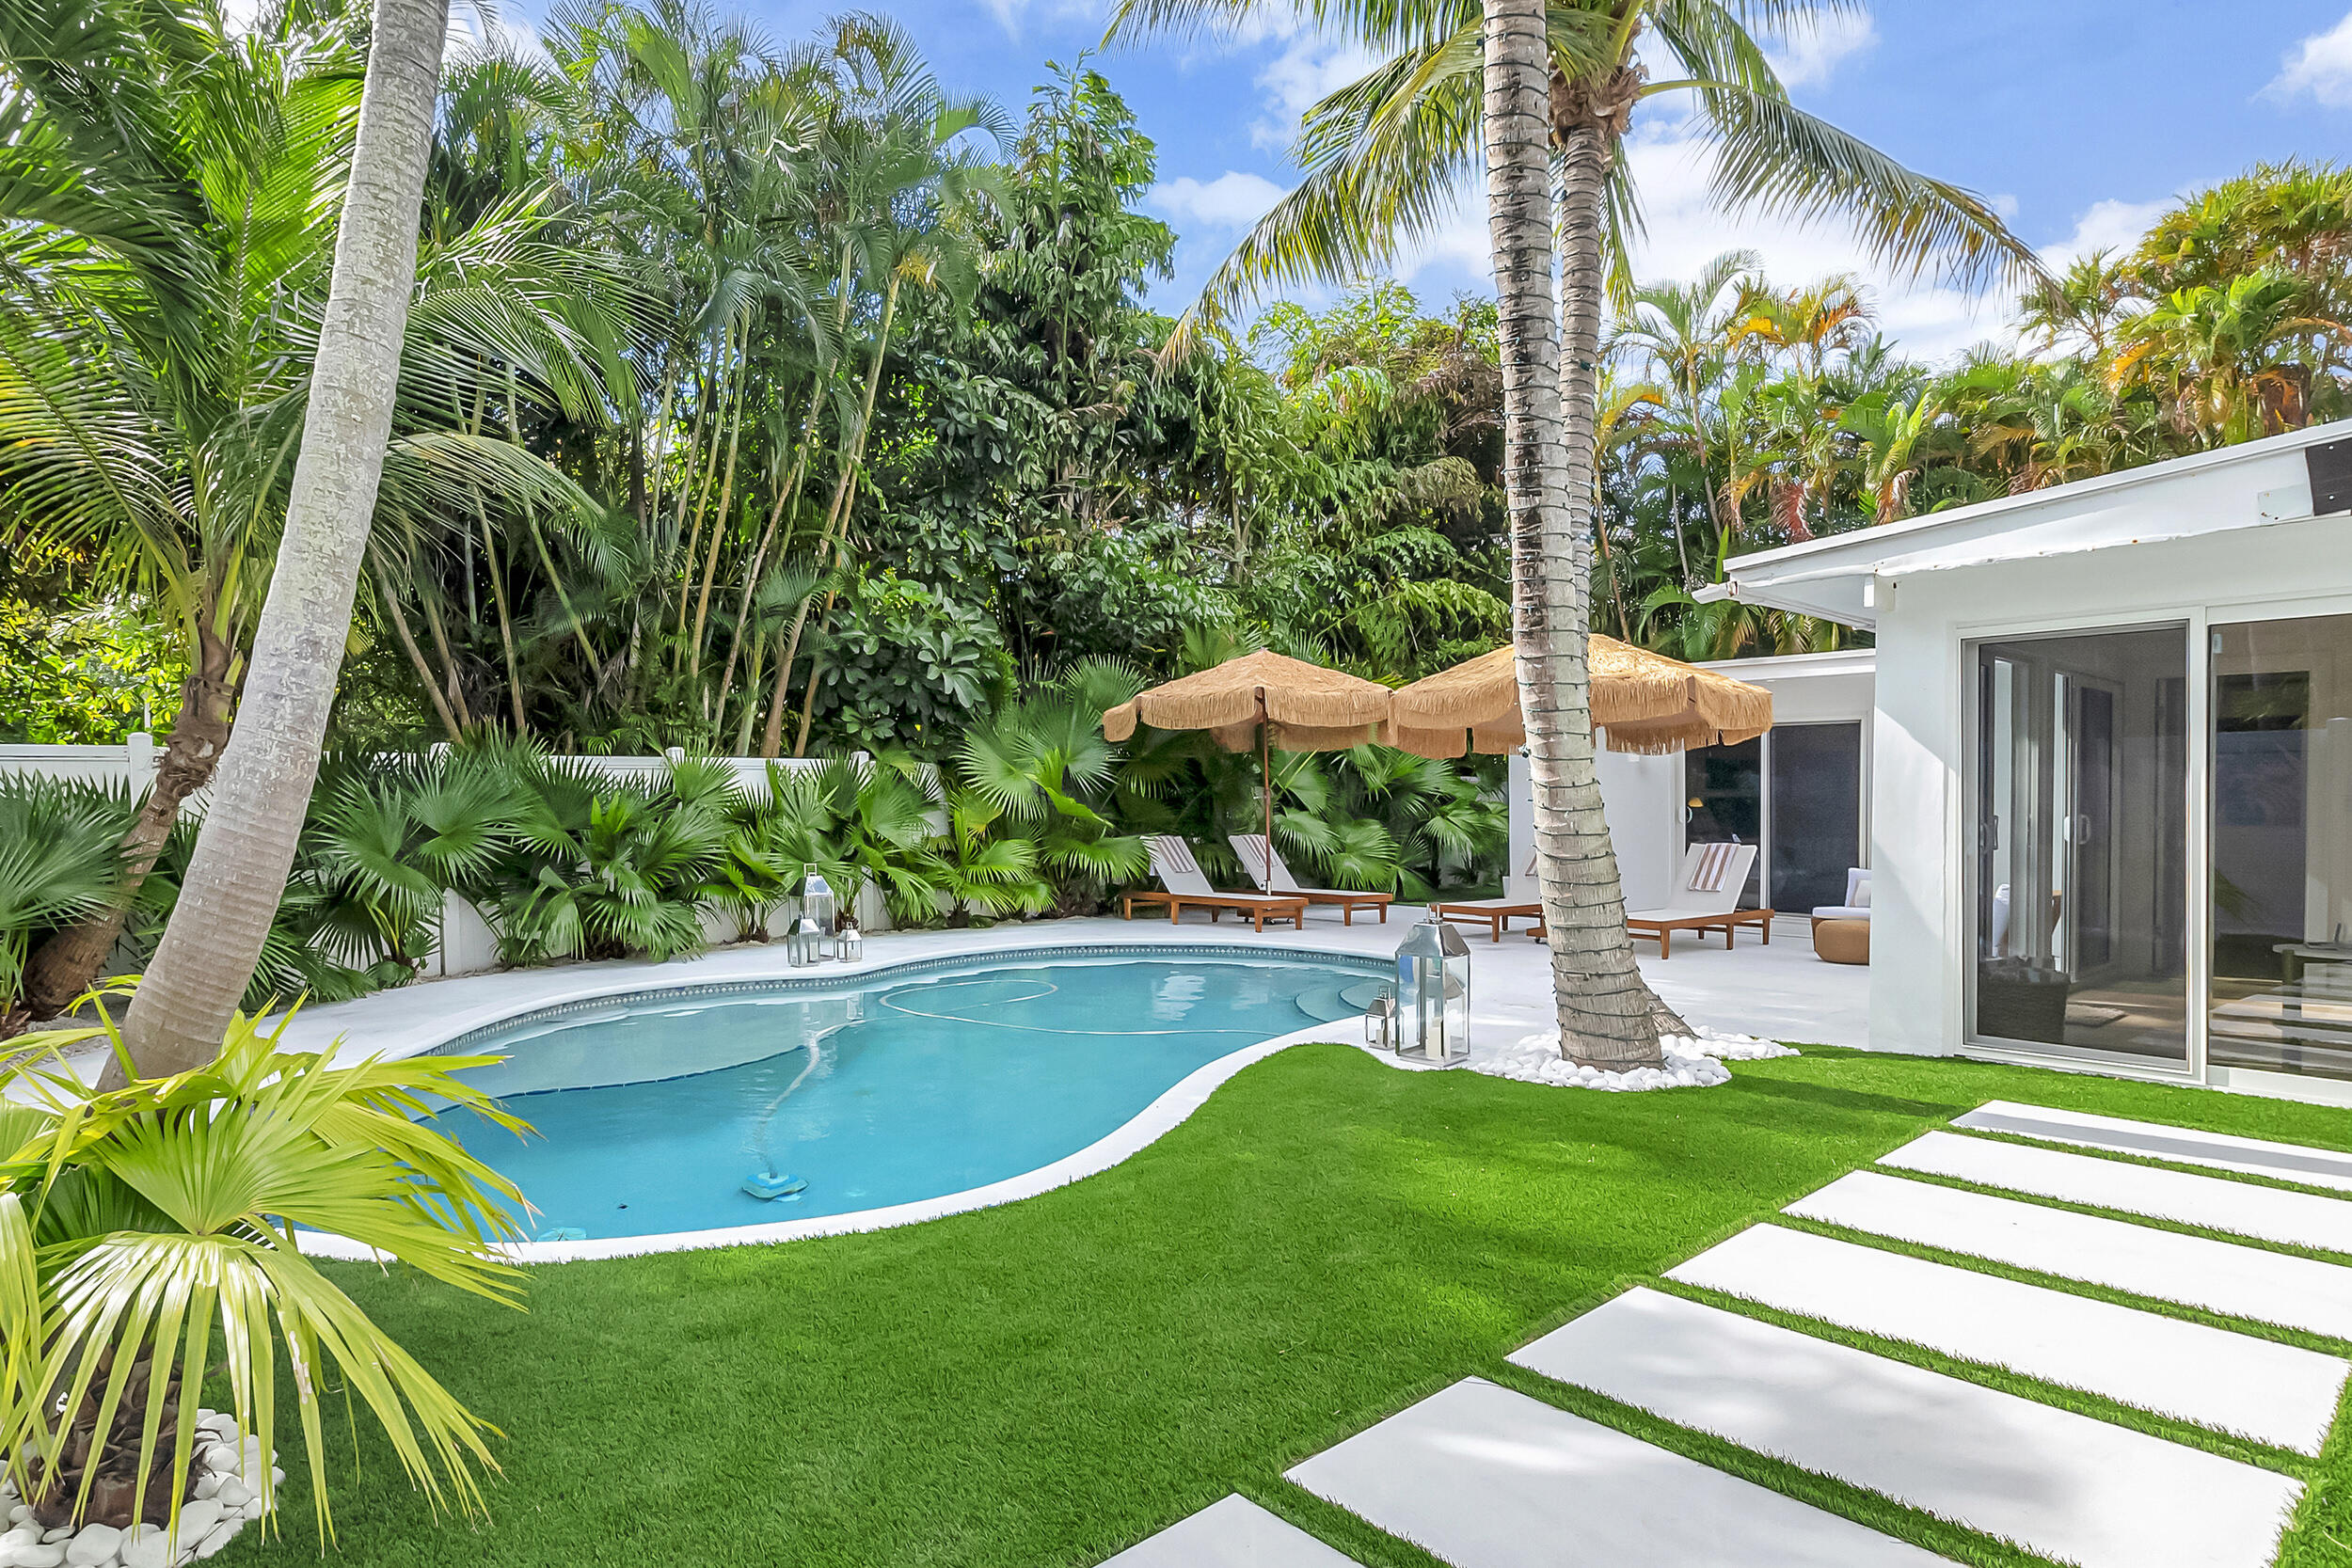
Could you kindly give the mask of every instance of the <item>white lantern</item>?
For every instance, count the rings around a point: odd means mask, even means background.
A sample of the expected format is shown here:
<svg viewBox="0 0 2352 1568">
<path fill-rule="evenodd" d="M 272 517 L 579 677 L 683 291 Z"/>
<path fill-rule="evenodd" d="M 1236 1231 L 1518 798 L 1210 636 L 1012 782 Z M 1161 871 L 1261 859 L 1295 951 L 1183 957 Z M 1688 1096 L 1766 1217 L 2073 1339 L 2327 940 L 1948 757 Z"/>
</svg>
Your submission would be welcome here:
<svg viewBox="0 0 2352 1568">
<path fill-rule="evenodd" d="M 1440 1065 L 1453 1065 L 1468 1058 L 1470 1051 L 1470 948 L 1455 927 L 1431 916 L 1409 929 L 1396 952 L 1395 1051 L 1401 1056 Z"/>
<path fill-rule="evenodd" d="M 837 957 L 841 961 L 855 962 L 862 958 L 862 933 L 853 919 L 845 916 L 841 921 L 836 935 Z"/>
<path fill-rule="evenodd" d="M 787 964 L 796 967 L 816 963 L 823 955 L 823 948 L 828 939 L 819 929 L 816 922 L 804 915 L 796 922 L 787 940 Z"/>
<path fill-rule="evenodd" d="M 829 882 L 820 873 L 811 870 L 805 878 L 801 890 L 801 907 L 802 924 L 813 924 L 819 937 L 817 958 L 831 958 L 834 956 L 834 939 L 836 916 L 836 899 Z"/>
</svg>

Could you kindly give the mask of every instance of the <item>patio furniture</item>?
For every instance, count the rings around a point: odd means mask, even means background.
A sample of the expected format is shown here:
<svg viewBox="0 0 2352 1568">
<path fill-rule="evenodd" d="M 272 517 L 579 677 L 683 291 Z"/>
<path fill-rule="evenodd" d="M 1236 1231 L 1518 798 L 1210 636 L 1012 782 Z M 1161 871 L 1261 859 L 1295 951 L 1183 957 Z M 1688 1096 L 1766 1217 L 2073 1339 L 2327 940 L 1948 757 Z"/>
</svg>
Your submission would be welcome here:
<svg viewBox="0 0 2352 1568">
<path fill-rule="evenodd" d="M 1484 922 L 1489 926 L 1490 940 L 1499 943 L 1510 918 L 1518 917 L 1537 920 L 1539 931 L 1542 910 L 1534 860 L 1532 855 L 1523 874 L 1506 874 L 1503 895 L 1496 898 L 1435 903 L 1427 907 L 1430 914 L 1442 920 L 1473 923 Z"/>
<path fill-rule="evenodd" d="M 1222 750 L 1238 752 L 1258 749 L 1265 836 L 1272 838 L 1274 784 L 1271 751 L 1303 752 L 1346 750 L 1374 741 L 1389 712 L 1391 689 L 1369 680 L 1261 649 L 1149 689 L 1102 714 L 1101 723 L 1105 740 L 1128 740 L 1141 723 L 1164 730 L 1204 730 Z"/>
<path fill-rule="evenodd" d="M 1979 967 L 1976 990 L 1976 1033 L 1982 1037 L 2042 1043 L 2064 1043 L 2067 1007 L 2073 981 L 2071 974 L 2017 957 L 2003 957 L 1985 960 Z"/>
<path fill-rule="evenodd" d="M 1814 907 L 1811 915 L 1816 930 L 1824 921 L 1842 920 L 1868 922 L 1871 915 L 1871 872 L 1867 868 L 1854 867 L 1848 870 L 1844 902 L 1840 905 Z"/>
<path fill-rule="evenodd" d="M 1852 965 L 1867 965 L 1869 958 L 1870 922 L 1863 918 L 1821 918 L 1816 917 L 1812 928 L 1813 944 L 1818 958 L 1827 962 Z"/>
<path fill-rule="evenodd" d="M 1173 835 L 1153 835 L 1145 839 L 1152 871 L 1163 886 L 1157 890 L 1137 890 L 1121 895 L 1121 916 L 1131 920 L 1137 906 L 1166 906 L 1171 925 L 1179 922 L 1186 908 L 1206 909 L 1214 922 L 1229 910 L 1251 918 L 1256 931 L 1263 933 L 1267 920 L 1287 920 L 1302 929 L 1308 900 L 1302 895 L 1225 893 L 1212 887 L 1184 839 Z"/>
<path fill-rule="evenodd" d="M 1343 925 L 1352 925 L 1352 914 L 1359 910 L 1376 910 L 1381 923 L 1385 923 L 1392 894 L 1301 887 L 1267 837 L 1262 834 L 1231 834 L 1229 841 L 1247 873 L 1263 893 L 1278 896 L 1303 895 L 1310 905 L 1333 905 L 1342 909 Z"/>
<path fill-rule="evenodd" d="M 1672 934 L 1678 930 L 1724 932 L 1727 949 L 1734 945 L 1737 926 L 1757 926 L 1769 946 L 1773 911 L 1768 908 L 1742 910 L 1736 907 L 1758 851 L 1755 845 L 1736 844 L 1695 844 L 1686 851 L 1677 890 L 1667 906 L 1628 912 L 1627 925 L 1633 935 L 1655 937 L 1660 942 L 1661 959 L 1670 958 Z"/>
</svg>

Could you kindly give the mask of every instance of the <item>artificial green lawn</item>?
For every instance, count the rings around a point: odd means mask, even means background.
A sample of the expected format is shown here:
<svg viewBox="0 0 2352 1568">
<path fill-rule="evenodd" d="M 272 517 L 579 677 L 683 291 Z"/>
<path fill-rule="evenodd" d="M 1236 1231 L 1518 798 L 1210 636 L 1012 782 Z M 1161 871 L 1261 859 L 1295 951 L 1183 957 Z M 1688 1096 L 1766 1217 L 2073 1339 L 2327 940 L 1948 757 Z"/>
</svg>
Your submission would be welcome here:
<svg viewBox="0 0 2352 1568">
<path fill-rule="evenodd" d="M 1183 1126 L 1118 1168 L 1029 1201 L 878 1234 L 533 1269 L 527 1313 L 505 1310 L 412 1277 L 340 1265 L 335 1275 L 396 1338 L 502 1432 L 487 1525 L 434 1518 L 376 1441 L 333 1444 L 341 1560 L 356 1565 L 996 1565 L 1089 1564 L 1234 1490 L 1322 1533 L 1375 1568 L 1434 1562 L 1281 1481 L 1279 1471 L 1464 1375 L 1482 1374 L 1692 1452 L 1973 1563 L 2015 1565 L 2038 1559 L 1508 1367 L 1508 1351 L 1967 1108 L 2001 1097 L 2352 1149 L 2352 1112 L 1984 1064 L 1829 1051 L 1738 1066 L 1730 1086 L 1619 1096 L 1390 1069 L 1347 1046 L 1303 1046 L 1250 1067 Z M 2058 1395 L 2069 1403 L 2305 1476 L 2312 1486 L 2280 1559 L 2282 1568 L 2352 1563 L 2352 1420 L 2316 1463 Z M 285 1542 L 242 1539 L 217 1560 L 227 1565 L 314 1556 L 300 1462 L 290 1450 Z M 1969 1374 L 2050 1395 L 2022 1379 Z"/>
</svg>

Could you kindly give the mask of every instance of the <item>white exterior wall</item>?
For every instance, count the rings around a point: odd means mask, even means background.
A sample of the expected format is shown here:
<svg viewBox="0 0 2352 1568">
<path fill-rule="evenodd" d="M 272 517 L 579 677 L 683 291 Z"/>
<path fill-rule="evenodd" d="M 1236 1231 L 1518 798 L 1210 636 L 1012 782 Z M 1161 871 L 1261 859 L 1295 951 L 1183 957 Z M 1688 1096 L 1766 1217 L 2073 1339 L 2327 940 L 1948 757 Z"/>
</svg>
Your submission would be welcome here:
<svg viewBox="0 0 2352 1568">
<path fill-rule="evenodd" d="M 1603 750 L 1598 754 L 1597 774 L 1628 910 L 1655 909 L 1669 902 L 1682 856 L 1684 757 L 1679 753 L 1659 756 L 1615 752 Z"/>
<path fill-rule="evenodd" d="M 2129 500 L 2134 530 L 2154 540 L 1895 575 L 1876 583 L 1879 651 L 1870 839 L 1873 874 L 1871 1045 L 1883 1049 L 1943 1054 L 1962 1049 L 1972 926 L 1967 901 L 1970 643 L 1977 640 L 2182 621 L 2188 643 L 2187 937 L 2193 1054 L 2201 1067 L 2208 911 L 2203 896 L 2206 835 L 2208 624 L 2352 610 L 2352 519 L 2339 516 L 2172 537 L 2201 516 L 2256 516 L 2259 496 L 2302 483 L 2300 452 L 2282 452 L 2273 459 L 2200 471 L 2067 506 L 2062 493 L 2052 496 L 2053 515 Z"/>
<path fill-rule="evenodd" d="M 1682 753 L 1656 756 L 1609 752 L 1598 752 L 1597 772 L 1628 909 L 1655 909 L 1670 901 L 1684 851 L 1685 758 Z M 1867 854 L 1873 688 L 1869 650 L 1843 653 L 1715 662 L 1705 666 L 1766 688 L 1773 692 L 1775 723 L 1859 722 L 1862 726 L 1865 826 L 1860 840 Z M 1532 789 L 1525 756 L 1514 754 L 1510 765 L 1511 867 L 1525 867 L 1533 852 Z"/>
</svg>

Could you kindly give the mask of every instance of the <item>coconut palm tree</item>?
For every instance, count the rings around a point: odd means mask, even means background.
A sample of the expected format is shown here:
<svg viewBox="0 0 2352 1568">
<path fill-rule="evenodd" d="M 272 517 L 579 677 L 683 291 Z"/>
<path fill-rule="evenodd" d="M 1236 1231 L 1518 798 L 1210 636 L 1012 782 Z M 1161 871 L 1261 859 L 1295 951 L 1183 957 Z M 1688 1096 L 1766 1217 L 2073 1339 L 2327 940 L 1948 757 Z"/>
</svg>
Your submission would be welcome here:
<svg viewBox="0 0 2352 1568">
<path fill-rule="evenodd" d="M 1578 0 L 1549 8 L 1516 0 L 1502 16 L 1456 0 L 1308 0 L 1307 16 L 1381 55 L 1381 64 L 1309 110 L 1298 146 L 1307 178 L 1254 229 L 1209 282 L 1197 311 L 1216 312 L 1268 283 L 1335 279 L 1377 270 L 1446 219 L 1454 191 L 1484 148 L 1504 333 L 1508 419 L 1525 420 L 1506 442 L 1519 487 L 1512 490 L 1514 575 L 1537 828 L 1564 1051 L 1613 1067 L 1657 1062 L 1656 1007 L 1626 1005 L 1639 979 L 1622 921 L 1622 896 L 1592 774 L 1588 700 L 1581 689 L 1593 497 L 1591 482 L 1602 306 L 1611 277 L 1629 285 L 1628 243 L 1638 230 L 1638 203 L 1619 148 L 1640 104 L 1671 93 L 1684 102 L 1716 154 L 1712 193 L 1729 212 L 1849 219 L 1883 262 L 1913 273 L 1937 264 L 1957 280 L 2039 272 L 2033 256 L 1973 194 L 1920 175 L 1790 103 L 1750 24 L 1783 33 L 1807 28 L 1833 7 L 1798 0 L 1758 8 L 1720 0 Z M 1247 23 L 1267 0 L 1123 0 L 1111 32 Z M 1549 360 L 1549 234 L 1553 223 L 1562 238 L 1561 318 Z M 1555 199 L 1531 205 L 1522 183 L 1542 163 L 1548 133 Z M 1653 83 L 1634 46 L 1647 33 L 1676 74 Z M 1529 71 L 1548 73 L 1548 102 L 1530 97 Z M 1552 392 L 1532 384 L 1550 363 L 1562 372 Z"/>
<path fill-rule="evenodd" d="M 223 758 L 210 808 L 175 910 L 126 1022 L 130 1059 L 150 1075 L 197 1067 L 214 1058 L 267 938 L 316 776 L 391 431 L 419 245 L 419 220 L 431 146 L 448 0 L 377 0 L 357 132 L 281 542 L 239 704 L 236 733 Z"/>
</svg>

